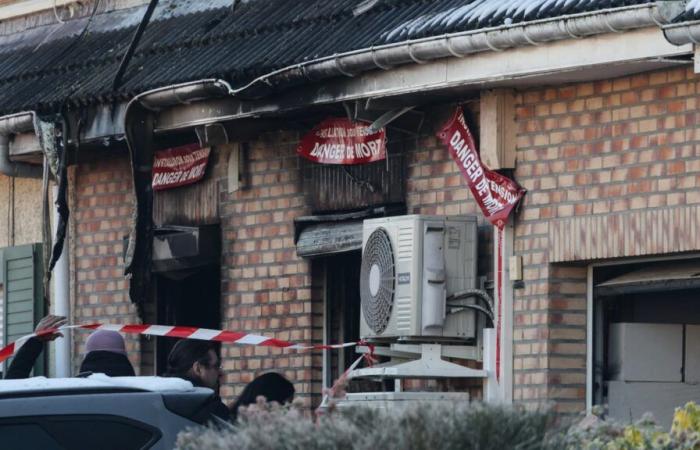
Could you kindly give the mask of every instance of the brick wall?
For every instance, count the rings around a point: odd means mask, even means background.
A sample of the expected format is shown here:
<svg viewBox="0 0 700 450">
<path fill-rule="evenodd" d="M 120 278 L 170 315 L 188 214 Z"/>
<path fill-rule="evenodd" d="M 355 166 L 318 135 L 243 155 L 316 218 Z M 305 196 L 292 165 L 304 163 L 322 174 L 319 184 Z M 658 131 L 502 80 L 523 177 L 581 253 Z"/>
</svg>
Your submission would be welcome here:
<svg viewBox="0 0 700 450">
<path fill-rule="evenodd" d="M 297 133 L 276 132 L 267 134 L 250 144 L 246 178 L 250 185 L 234 193 L 228 193 L 225 174 L 219 178 L 219 211 L 223 236 L 222 261 L 222 327 L 233 330 L 242 330 L 292 341 L 309 343 L 322 341 L 323 311 L 322 267 L 296 257 L 293 222 L 295 218 L 309 213 L 302 188 L 300 162 L 295 152 L 299 137 Z M 127 157 L 119 157 L 72 168 L 71 176 L 72 237 L 75 319 L 81 321 L 134 322 L 138 320 L 135 311 L 128 298 L 128 284 L 122 274 L 122 239 L 128 232 L 131 209 L 131 179 Z M 434 131 L 443 121 L 427 124 L 421 139 L 409 139 L 401 144 L 407 155 L 408 174 L 407 195 L 408 212 L 415 214 L 476 214 L 481 217 L 456 166 L 445 149 L 434 137 Z M 294 382 L 298 395 L 308 406 L 320 402 L 322 378 L 322 353 L 299 353 L 263 347 L 224 345 L 222 351 L 225 378 L 222 389 L 224 400 L 232 400 L 255 375 L 272 370 L 281 372 Z M 480 275 L 492 273 L 491 226 L 482 221 L 480 229 Z M 139 366 L 139 340 L 132 336 L 129 340 L 130 359 Z M 75 351 L 82 351 L 85 333 L 80 333 Z M 453 109 L 449 107 L 444 110 L 448 115 Z"/>
<path fill-rule="evenodd" d="M 243 330 L 292 341 L 308 343 L 322 341 L 322 321 L 313 318 L 314 312 L 322 314 L 322 306 L 314 305 L 310 262 L 296 256 L 293 219 L 308 213 L 302 191 L 298 158 L 295 152 L 298 137 L 296 133 L 278 133 L 266 134 L 251 145 L 249 152 L 248 172 L 249 187 L 228 195 L 223 182 L 220 206 L 223 236 L 223 249 L 222 300 L 224 304 L 224 326 L 233 330 Z M 297 394 L 308 406 L 320 402 L 321 386 L 321 353 L 302 353 L 264 347 L 242 346 L 224 346 L 223 351 L 226 382 L 221 394 L 230 399 L 258 374 L 271 370 L 279 371 L 295 383 Z"/>
<path fill-rule="evenodd" d="M 322 342 L 323 289 L 318 286 L 321 270 L 312 277 L 310 262 L 296 257 L 293 239 L 293 219 L 309 212 L 303 194 L 299 166 L 300 162 L 295 152 L 298 136 L 294 133 L 271 133 L 251 145 L 249 169 L 250 188 L 231 194 L 222 193 L 221 212 L 225 246 L 223 284 L 225 326 L 231 329 L 243 329 L 297 342 Z M 439 121 L 427 125 L 421 138 L 398 143 L 406 153 L 408 166 L 407 205 L 409 214 L 480 214 L 468 191 L 459 171 L 446 150 L 434 137 L 434 130 L 443 123 Z M 264 348 L 227 346 L 224 351 L 227 380 L 224 396 L 230 397 L 239 392 L 256 374 L 266 370 L 279 370 L 296 382 L 295 387 L 307 403 L 316 404 L 320 399 L 322 354 L 297 354 Z M 480 274 L 491 273 L 491 227 L 482 221 L 480 229 Z"/>
<path fill-rule="evenodd" d="M 433 118 L 424 125 L 419 139 L 407 141 L 404 150 L 407 154 L 407 214 L 464 215 L 476 215 L 479 222 L 479 267 L 478 272 L 480 276 L 487 276 L 489 280 L 493 280 L 493 227 L 485 220 L 481 211 L 473 198 L 466 182 L 446 147 L 436 139 L 436 133 L 444 124 L 454 111 L 455 105 L 448 105 L 429 112 L 425 116 Z M 470 129 L 478 139 L 478 105 L 473 103 L 464 107 Z"/>
<path fill-rule="evenodd" d="M 517 220 L 515 252 L 523 256 L 525 287 L 515 291 L 514 367 L 515 401 L 533 404 L 545 401 L 555 401 L 559 410 L 566 412 L 580 411 L 585 407 L 586 357 L 586 266 L 573 264 L 552 264 L 549 229 L 553 222 L 577 216 L 612 216 L 630 211 L 684 206 L 700 202 L 700 161 L 696 84 L 695 77 L 691 68 L 659 71 L 610 80 L 522 91 L 517 98 L 518 141 L 516 180 L 529 190 Z M 575 247 L 585 240 L 582 236 L 569 236 L 569 245 Z M 664 236 L 648 236 L 654 247 Z M 665 247 L 656 245 L 659 254 Z"/>
<path fill-rule="evenodd" d="M 120 158 L 106 158 L 98 162 L 83 164 L 71 168 L 69 200 L 71 209 L 71 249 L 72 303 L 73 321 L 80 322 L 137 323 L 136 311 L 128 296 L 128 284 L 123 275 L 123 237 L 128 235 L 132 201 L 131 173 L 126 155 Z M 138 374 L 140 365 L 139 348 L 139 338 L 132 336 L 126 336 L 129 357 Z M 74 331 L 74 361 L 76 370 L 84 351 L 84 343 L 88 332 Z"/>
</svg>

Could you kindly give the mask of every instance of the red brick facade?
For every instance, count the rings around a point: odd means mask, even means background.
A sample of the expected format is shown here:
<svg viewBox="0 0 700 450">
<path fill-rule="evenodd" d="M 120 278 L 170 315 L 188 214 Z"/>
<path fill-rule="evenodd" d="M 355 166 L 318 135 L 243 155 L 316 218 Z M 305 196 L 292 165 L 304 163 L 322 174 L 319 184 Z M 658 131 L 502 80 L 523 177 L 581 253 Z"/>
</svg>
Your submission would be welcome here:
<svg viewBox="0 0 700 450">
<path fill-rule="evenodd" d="M 225 325 L 228 329 L 252 332 L 296 342 L 320 342 L 322 338 L 319 327 L 314 328 L 314 311 L 322 312 L 322 307 L 316 311 L 312 297 L 310 263 L 296 256 L 293 219 L 307 213 L 302 190 L 298 159 L 295 152 L 296 134 L 273 133 L 252 144 L 249 153 L 250 187 L 230 194 L 221 193 L 221 206 L 224 261 L 222 299 L 224 310 Z M 309 401 L 312 395 L 320 397 L 321 363 L 319 354 L 293 352 L 261 347 L 228 345 L 223 350 L 226 385 L 222 393 L 229 398 L 239 391 L 260 372 L 274 370 L 282 373 L 294 382 L 299 397 Z"/>
<path fill-rule="evenodd" d="M 574 217 L 604 217 L 608 221 L 623 220 L 626 212 L 638 210 L 659 211 L 665 208 L 680 208 L 700 202 L 700 154 L 698 145 L 697 82 L 691 69 L 673 69 L 602 81 L 523 91 L 518 96 L 518 145 L 516 179 L 529 190 L 516 221 L 515 253 L 523 256 L 525 287 L 515 290 L 514 369 L 514 400 L 527 403 L 555 402 L 561 411 L 579 411 L 585 408 L 586 374 L 587 266 L 554 263 L 557 259 L 549 231 L 559 221 Z M 613 256 L 636 256 L 665 253 L 674 250 L 663 246 L 667 235 L 640 235 L 636 247 L 625 253 L 620 249 Z M 567 236 L 575 254 L 576 246 L 594 238 L 580 235 Z M 602 230 L 595 238 L 606 247 L 617 238 Z M 627 234 L 636 231 L 627 227 Z"/>
<path fill-rule="evenodd" d="M 301 181 L 300 162 L 295 152 L 298 137 L 296 133 L 277 132 L 265 135 L 250 145 L 247 178 L 250 186 L 229 194 L 224 176 L 220 180 L 220 216 L 223 238 L 222 261 L 222 327 L 233 330 L 243 330 L 298 342 L 321 342 L 323 323 L 323 289 L 312 289 L 312 263 L 296 256 L 293 219 L 308 213 Z M 78 166 L 72 177 L 74 278 L 77 286 L 74 310 L 78 321 L 138 322 L 135 309 L 128 299 L 128 285 L 122 274 L 121 261 L 123 237 L 127 235 L 132 204 L 130 175 L 127 157 L 123 157 Z M 457 168 L 430 132 L 408 151 L 407 207 L 411 214 L 476 214 L 476 208 L 463 185 Z M 298 395 L 310 405 L 320 402 L 322 357 L 320 353 L 297 353 L 262 347 L 223 345 L 225 378 L 222 396 L 231 400 L 254 376 L 264 371 L 275 370 L 294 380 Z M 139 366 L 139 338 L 129 338 L 131 361 Z M 480 248 L 488 255 L 490 227 L 486 225 Z M 74 350 L 80 353 L 84 339 L 77 339 Z M 485 258 L 480 264 L 488 272 L 491 266 Z M 142 368 L 147 375 L 152 369 L 148 364 Z"/>
<path fill-rule="evenodd" d="M 575 412 L 585 408 L 586 372 L 587 261 L 554 262 L 550 231 L 555 222 L 577 216 L 607 216 L 632 210 L 677 207 L 700 203 L 700 155 L 698 151 L 696 82 L 691 70 L 673 69 L 611 80 L 521 91 L 517 96 L 518 146 L 515 179 L 529 191 L 516 217 L 514 254 L 523 256 L 524 287 L 514 289 L 514 401 L 533 405 L 553 400 L 563 412 Z M 301 343 L 322 341 L 323 311 L 322 293 L 309 261 L 296 257 L 293 219 L 309 213 L 302 187 L 300 163 L 295 151 L 298 133 L 276 132 L 263 135 L 249 146 L 249 187 L 228 194 L 225 176 L 220 179 L 219 210 L 223 237 L 222 260 L 222 328 L 260 333 Z M 128 161 L 123 157 L 78 166 L 72 174 L 72 237 L 75 315 L 77 320 L 124 322 L 138 320 L 130 302 L 121 266 L 122 239 L 128 232 L 132 200 Z M 480 214 L 455 164 L 433 135 L 440 123 L 428 123 L 421 138 L 407 146 L 407 213 L 412 214 Z M 224 345 L 223 353 L 226 378 L 222 394 L 231 400 L 258 372 L 278 370 L 294 381 L 298 393 L 309 405 L 318 403 L 321 392 L 321 355 L 264 348 Z M 479 274 L 493 280 L 492 228 L 481 220 Z M 139 340 L 129 339 L 130 358 L 138 365 Z"/>
<path fill-rule="evenodd" d="M 124 158 L 108 158 L 98 162 L 78 165 L 72 168 L 69 201 L 71 209 L 70 248 L 71 252 L 72 304 L 76 322 L 97 322 L 118 323 L 135 322 L 137 318 L 136 309 L 130 301 L 128 295 L 128 283 L 123 274 L 123 238 L 128 235 L 132 208 L 132 183 L 128 160 Z M 130 335 L 126 340 L 129 356 L 137 371 L 140 365 L 139 339 Z M 76 331 L 74 341 L 74 355 L 82 355 L 86 333 Z M 80 358 L 74 358 L 76 365 Z"/>
</svg>

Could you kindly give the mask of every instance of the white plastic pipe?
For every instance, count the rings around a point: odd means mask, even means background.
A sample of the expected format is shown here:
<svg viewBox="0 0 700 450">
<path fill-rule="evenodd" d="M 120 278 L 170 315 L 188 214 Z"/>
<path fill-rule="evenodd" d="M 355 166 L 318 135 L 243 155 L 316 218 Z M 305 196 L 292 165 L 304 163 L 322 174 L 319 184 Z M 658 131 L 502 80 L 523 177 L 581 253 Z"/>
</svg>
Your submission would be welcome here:
<svg viewBox="0 0 700 450">
<path fill-rule="evenodd" d="M 70 311 L 69 264 L 68 251 L 69 247 L 68 242 L 68 228 L 66 228 L 66 234 L 62 253 L 55 266 L 53 272 L 54 308 L 54 314 L 68 317 L 70 322 Z M 71 336 L 69 332 L 65 332 L 64 337 L 56 340 L 54 350 L 55 350 L 56 376 L 61 378 L 66 377 L 71 377 Z M 55 207 L 53 220 L 54 226 L 54 236 L 59 219 L 58 208 Z M 58 192 L 58 188 L 54 186 L 53 191 L 54 205 Z"/>
<path fill-rule="evenodd" d="M 487 378 L 485 379 L 484 394 L 484 401 L 488 403 L 503 403 L 502 394 L 498 384 L 496 370 L 496 330 L 493 328 L 483 328 L 483 370 L 487 372 Z"/>
</svg>

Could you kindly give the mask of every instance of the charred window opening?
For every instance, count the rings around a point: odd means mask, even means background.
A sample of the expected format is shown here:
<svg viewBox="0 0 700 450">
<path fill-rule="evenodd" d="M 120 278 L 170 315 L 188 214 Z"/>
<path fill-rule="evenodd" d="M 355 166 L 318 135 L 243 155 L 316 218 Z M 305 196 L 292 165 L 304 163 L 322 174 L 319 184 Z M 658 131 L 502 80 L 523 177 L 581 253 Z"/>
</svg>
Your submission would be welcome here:
<svg viewBox="0 0 700 450">
<path fill-rule="evenodd" d="M 162 227 L 155 230 L 153 259 L 154 301 L 145 306 L 146 322 L 167 325 L 175 325 L 217 329 L 221 328 L 221 262 L 220 226 L 216 225 L 194 226 L 174 226 Z M 142 373 L 152 373 L 160 376 L 166 371 L 168 354 L 178 339 L 165 337 L 142 338 Z"/>
<path fill-rule="evenodd" d="M 331 256 L 318 261 L 325 265 L 325 341 L 331 344 L 340 343 L 359 341 L 360 309 L 359 281 L 361 261 L 361 251 L 354 251 L 343 254 Z M 352 347 L 325 352 L 326 378 L 323 385 L 329 387 L 358 356 Z"/>
<path fill-rule="evenodd" d="M 377 206 L 395 204 L 405 204 L 406 185 L 406 174 L 405 141 L 392 139 L 390 132 L 387 144 L 387 159 L 382 161 L 359 165 L 337 165 L 319 164 L 302 159 L 302 165 L 304 188 L 309 204 L 314 214 L 357 210 Z"/>
</svg>

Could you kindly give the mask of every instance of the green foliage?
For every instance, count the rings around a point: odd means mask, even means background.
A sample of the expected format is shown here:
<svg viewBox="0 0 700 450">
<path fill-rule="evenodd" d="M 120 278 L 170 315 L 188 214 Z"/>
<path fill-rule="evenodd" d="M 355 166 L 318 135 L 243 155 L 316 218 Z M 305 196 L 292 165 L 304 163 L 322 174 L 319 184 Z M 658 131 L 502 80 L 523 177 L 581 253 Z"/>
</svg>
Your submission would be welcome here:
<svg viewBox="0 0 700 450">
<path fill-rule="evenodd" d="M 568 450 L 700 450 L 700 410 L 694 402 L 690 402 L 681 408 L 676 408 L 670 432 L 664 431 L 648 416 L 632 424 L 622 424 L 609 420 L 600 420 L 595 413 L 570 428 L 564 439 L 564 446 Z"/>
<path fill-rule="evenodd" d="M 209 449 L 213 450 L 320 449 L 397 449 L 405 450 L 465 449 L 492 450 L 516 449 L 521 450 L 558 449 L 555 440 L 560 434 L 548 432 L 554 429 L 554 417 L 551 413 L 542 411 L 527 411 L 510 407 L 489 406 L 477 404 L 423 405 L 413 408 L 388 411 L 356 407 L 341 410 L 315 418 L 305 415 L 296 408 L 263 407 L 259 404 L 251 411 L 245 411 L 240 424 L 227 430 L 201 429 L 189 430 L 179 435 L 177 450 Z"/>
<path fill-rule="evenodd" d="M 332 449 L 434 450 L 438 449 L 515 450 L 700 450 L 700 409 L 693 401 L 675 410 L 671 431 L 662 430 L 649 416 L 630 425 L 600 419 L 598 411 L 569 426 L 562 425 L 550 411 L 528 411 L 521 408 L 478 404 L 425 404 L 414 407 L 385 411 L 362 407 L 343 409 L 314 418 L 297 407 L 283 407 L 262 402 L 241 411 L 242 419 L 238 425 L 224 429 L 199 428 L 180 433 L 177 450 L 209 449 L 214 450 L 273 450 L 284 449 L 301 450 Z"/>
</svg>

